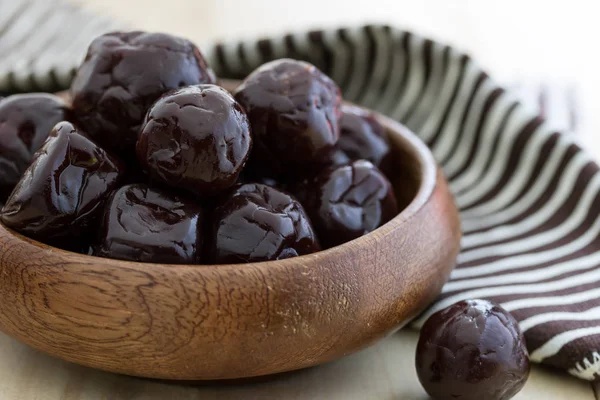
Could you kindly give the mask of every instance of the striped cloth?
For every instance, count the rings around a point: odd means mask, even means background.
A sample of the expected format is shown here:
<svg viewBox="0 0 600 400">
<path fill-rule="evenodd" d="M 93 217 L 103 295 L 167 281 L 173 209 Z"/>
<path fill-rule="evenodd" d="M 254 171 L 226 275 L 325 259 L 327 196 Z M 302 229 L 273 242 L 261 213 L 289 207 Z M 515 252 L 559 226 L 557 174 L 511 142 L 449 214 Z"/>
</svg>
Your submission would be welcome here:
<svg viewBox="0 0 600 400">
<path fill-rule="evenodd" d="M 356 28 L 308 32 L 258 40 L 218 44 L 204 52 L 220 77 L 242 78 L 259 65 L 271 59 L 286 57 L 308 60 L 316 65 L 341 85 L 346 99 L 386 114 L 408 126 L 427 143 L 444 170 L 461 211 L 464 236 L 458 265 L 439 299 L 421 316 L 412 323 L 418 329 L 432 313 L 461 299 L 484 298 L 499 302 L 518 319 L 527 339 L 532 361 L 559 367 L 582 379 L 600 380 L 600 172 L 592 157 L 576 145 L 573 136 L 556 132 L 541 118 L 521 103 L 513 92 L 508 92 L 497 84 L 469 57 L 452 48 L 404 31 L 384 26 L 368 26 Z M 11 53 L 0 62 L 0 90 L 47 88 L 53 85 L 66 86 L 72 69 L 85 52 L 85 45 L 95 34 L 112 28 L 112 24 L 71 9 L 69 18 L 84 18 L 87 26 L 97 27 L 74 39 L 68 30 L 49 31 L 46 47 L 57 41 L 64 44 L 60 59 L 41 51 L 42 62 L 35 52 Z M 7 29 L 6 9 L 18 8 L 17 2 L 0 0 L 0 49 L 17 48 L 11 38 L 20 36 L 19 49 L 42 48 L 35 38 L 21 34 L 27 22 L 12 21 Z M 48 9 L 37 14 L 30 10 L 19 11 L 23 20 L 38 15 L 36 22 L 53 29 Z"/>
<path fill-rule="evenodd" d="M 107 17 L 97 15 L 83 8 L 66 3 L 61 0 L 0 0 L 0 65 L 0 93 L 37 90 L 54 91 L 68 86 L 75 72 L 76 67 L 84 57 L 88 46 L 92 39 L 104 33 L 125 28 L 124 24 Z"/>
</svg>

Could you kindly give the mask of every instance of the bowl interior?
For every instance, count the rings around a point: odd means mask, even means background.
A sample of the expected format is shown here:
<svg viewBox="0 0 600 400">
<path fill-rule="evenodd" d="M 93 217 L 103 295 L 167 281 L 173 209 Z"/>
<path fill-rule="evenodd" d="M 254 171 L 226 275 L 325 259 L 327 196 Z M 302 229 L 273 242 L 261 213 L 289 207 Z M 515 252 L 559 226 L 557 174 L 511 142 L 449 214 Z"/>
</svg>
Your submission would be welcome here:
<svg viewBox="0 0 600 400">
<path fill-rule="evenodd" d="M 406 146 L 406 143 L 399 138 L 397 133 L 388 130 L 388 134 L 391 140 L 392 150 L 392 155 L 389 166 L 389 170 L 386 174 L 392 185 L 398 202 L 399 211 L 401 214 L 416 197 L 423 182 L 423 160 L 410 148 Z"/>
</svg>

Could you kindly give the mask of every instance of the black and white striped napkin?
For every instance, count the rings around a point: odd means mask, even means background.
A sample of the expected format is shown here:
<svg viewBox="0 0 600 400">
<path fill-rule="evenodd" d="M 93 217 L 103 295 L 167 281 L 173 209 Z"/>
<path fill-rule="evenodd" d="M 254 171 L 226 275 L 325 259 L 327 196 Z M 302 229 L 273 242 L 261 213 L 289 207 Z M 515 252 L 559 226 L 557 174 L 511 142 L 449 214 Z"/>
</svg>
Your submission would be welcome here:
<svg viewBox="0 0 600 400">
<path fill-rule="evenodd" d="M 0 93 L 7 93 L 23 91 L 54 91 L 58 89 L 68 87 L 77 66 L 85 55 L 88 46 L 92 39 L 104 33 L 125 28 L 125 24 L 107 17 L 95 14 L 84 8 L 79 7 L 60 0 L 0 0 L 0 76 Z"/>
<path fill-rule="evenodd" d="M 288 34 L 268 39 L 218 44 L 204 51 L 220 77 L 241 78 L 266 61 L 282 57 L 305 59 L 315 64 L 340 84 L 346 99 L 378 111 L 407 125 L 427 143 L 446 174 L 461 211 L 464 236 L 458 266 L 437 302 L 412 324 L 416 329 L 434 312 L 461 299 L 486 298 L 499 302 L 517 318 L 526 335 L 532 361 L 562 368 L 581 379 L 598 380 L 600 375 L 600 170 L 590 155 L 578 146 L 573 135 L 558 132 L 540 116 L 552 109 L 542 102 L 521 101 L 515 91 L 508 91 L 496 83 L 468 56 L 450 47 L 386 25 Z M 0 2 L 0 50 L 6 57 L 0 61 L 0 91 L 42 89 L 68 85 L 71 71 L 84 54 L 86 45 L 95 35 L 116 28 L 117 24 L 70 7 L 57 10 L 57 4 L 38 10 L 22 8 L 21 3 L 58 3 L 30 0 L 23 2 Z M 63 13 L 62 17 L 90 28 L 75 36 L 62 25 L 53 23 L 55 13 Z M 576 120 L 572 109 L 565 114 L 564 128 L 573 129 Z M 31 25 L 37 26 L 36 32 L 46 32 L 43 39 L 31 33 Z"/>
</svg>

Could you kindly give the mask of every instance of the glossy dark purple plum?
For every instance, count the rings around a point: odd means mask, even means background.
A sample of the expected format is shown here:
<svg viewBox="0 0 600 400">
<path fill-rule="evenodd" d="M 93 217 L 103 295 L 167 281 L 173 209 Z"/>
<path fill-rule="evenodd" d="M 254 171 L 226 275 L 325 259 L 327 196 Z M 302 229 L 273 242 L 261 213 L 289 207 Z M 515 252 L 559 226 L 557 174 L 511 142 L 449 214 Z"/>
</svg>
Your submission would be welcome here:
<svg viewBox="0 0 600 400">
<path fill-rule="evenodd" d="M 69 122 L 61 122 L 54 127 L 55 131 L 35 155 L 31 164 L 26 170 L 2 210 L 1 215 L 2 222 L 9 227 L 37 240 L 47 243 L 69 248 L 79 246 L 80 240 L 96 227 L 97 220 L 111 191 L 115 189 L 122 174 L 121 163 L 88 139 L 78 133 L 78 129 Z"/>
<path fill-rule="evenodd" d="M 200 262 L 203 236 L 202 230 L 203 214 L 201 206 L 189 199 L 174 195 L 162 190 L 151 188 L 144 184 L 124 185 L 112 195 L 105 210 L 101 223 L 99 238 L 93 250 L 93 255 L 110 258 L 143 262 L 181 264 L 196 264 Z"/>
<path fill-rule="evenodd" d="M 389 161 L 391 148 L 389 142 L 385 129 L 370 112 L 364 110 L 358 107 L 350 105 L 343 105 L 340 121 L 340 137 L 336 145 L 336 150 L 344 154 L 351 161 L 363 159 L 369 161 L 379 168 L 386 165 Z M 338 155 L 334 164 L 339 164 L 342 156 Z"/>
<path fill-rule="evenodd" d="M 520 391 L 527 380 L 530 367 L 524 338 L 514 317 L 500 306 L 485 300 L 469 300 L 459 302 L 432 315 L 422 327 L 416 354 L 416 367 L 420 382 L 431 397 L 437 400 L 451 400 L 455 399 L 468 400 L 508 400 Z"/>
<path fill-rule="evenodd" d="M 255 183 L 259 183 L 276 188 L 283 189 L 285 188 L 285 185 L 272 178 L 262 176 L 264 177 L 259 178 L 256 180 L 254 180 Z"/>
<path fill-rule="evenodd" d="M 282 179 L 277 179 L 267 176 L 252 173 L 249 169 L 245 169 L 239 177 L 237 184 L 252 183 L 258 183 L 273 187 L 282 190 L 287 190 L 288 182 Z"/>
<path fill-rule="evenodd" d="M 215 212 L 208 250 L 209 262 L 215 264 L 252 262 L 282 259 L 315 252 L 320 250 L 316 236 L 301 204 L 290 195 L 269 186 L 253 183 L 255 184 L 244 184 L 235 189 L 232 194 L 225 199 Z"/>
<path fill-rule="evenodd" d="M 163 96 L 151 107 L 141 129 L 136 149 L 139 161 L 152 178 L 167 185 L 192 192 L 200 196 L 211 196 L 219 193 L 235 184 L 249 156 L 252 143 L 249 123 L 245 113 L 231 95 L 224 89 L 215 85 L 195 85 L 169 92 Z"/>
<path fill-rule="evenodd" d="M 0 200 L 5 200 L 9 195 L 30 163 L 34 154 L 43 144 L 52 129 L 57 123 L 67 119 L 67 111 L 65 103 L 56 96 L 44 93 L 25 94 L 13 95 L 0 100 Z"/>
<path fill-rule="evenodd" d="M 357 238 L 374 230 L 390 220 L 398 214 L 398 207 L 390 182 L 370 161 L 359 160 L 347 165 L 328 169 L 323 171 L 314 178 L 303 183 L 294 189 L 309 215 L 323 246 L 332 247 Z"/>
<path fill-rule="evenodd" d="M 277 177 L 284 175 L 296 176 L 317 170 L 328 162 L 328 158 L 338 139 L 341 98 L 340 90 L 334 82 L 314 66 L 305 62 L 288 59 L 281 59 L 265 64 L 249 75 L 235 91 L 235 97 L 248 114 L 253 131 L 255 141 L 250 167 L 259 171 L 263 175 Z"/>
<path fill-rule="evenodd" d="M 95 39 L 90 45 L 85 59 L 78 70 L 71 87 L 71 94 L 78 123 L 100 144 L 119 153 L 125 157 L 132 157 L 139 128 L 148 109 L 156 99 L 168 90 L 185 86 L 204 83 L 214 83 L 216 78 L 196 46 L 188 40 L 162 33 L 128 32 L 116 32 L 103 35 Z"/>
<path fill-rule="evenodd" d="M 329 159 L 327 163 L 327 167 L 336 167 L 345 165 L 350 164 L 352 160 L 350 158 L 344 151 L 337 147 L 332 151 L 332 152 L 329 157 Z"/>
</svg>

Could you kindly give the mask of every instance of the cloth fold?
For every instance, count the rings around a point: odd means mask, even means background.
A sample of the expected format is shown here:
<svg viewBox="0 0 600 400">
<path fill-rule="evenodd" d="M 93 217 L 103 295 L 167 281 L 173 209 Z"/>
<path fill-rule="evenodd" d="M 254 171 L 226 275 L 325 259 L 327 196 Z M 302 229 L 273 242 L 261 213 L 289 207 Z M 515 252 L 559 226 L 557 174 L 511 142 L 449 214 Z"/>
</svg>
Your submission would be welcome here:
<svg viewBox="0 0 600 400">
<path fill-rule="evenodd" d="M 499 302 L 517 318 L 525 333 L 532 361 L 559 367 L 580 378 L 590 380 L 600 380 L 600 171 L 590 155 L 577 146 L 572 135 L 555 132 L 544 120 L 522 104 L 516 95 L 497 84 L 468 56 L 446 45 L 388 26 L 365 26 L 288 34 L 266 39 L 221 43 L 204 50 L 209 61 L 221 78 L 242 78 L 259 65 L 270 60 L 283 57 L 302 59 L 313 63 L 340 84 L 346 99 L 391 117 L 405 124 L 427 143 L 446 174 L 461 211 L 464 236 L 458 265 L 439 299 L 411 325 L 417 330 L 433 312 L 462 299 L 483 298 Z M 58 9 L 57 1 L 0 2 L 0 48 L 6 56 L 0 63 L 0 91 L 51 90 L 67 86 L 72 73 L 93 37 L 123 25 L 69 6 Z M 73 29 L 61 29 L 53 17 L 55 12 L 86 29 L 74 36 Z M 53 13 L 35 9 L 34 4 L 54 4 Z M 40 35 L 28 35 L 27 25 L 37 25 Z"/>
<path fill-rule="evenodd" d="M 0 53 L 3 57 L 0 61 L 0 93 L 8 93 L 28 91 L 54 91 L 68 87 L 76 68 L 84 57 L 89 43 L 96 37 L 110 31 L 126 29 L 126 24 L 61 0 L 0 0 Z"/>
</svg>

